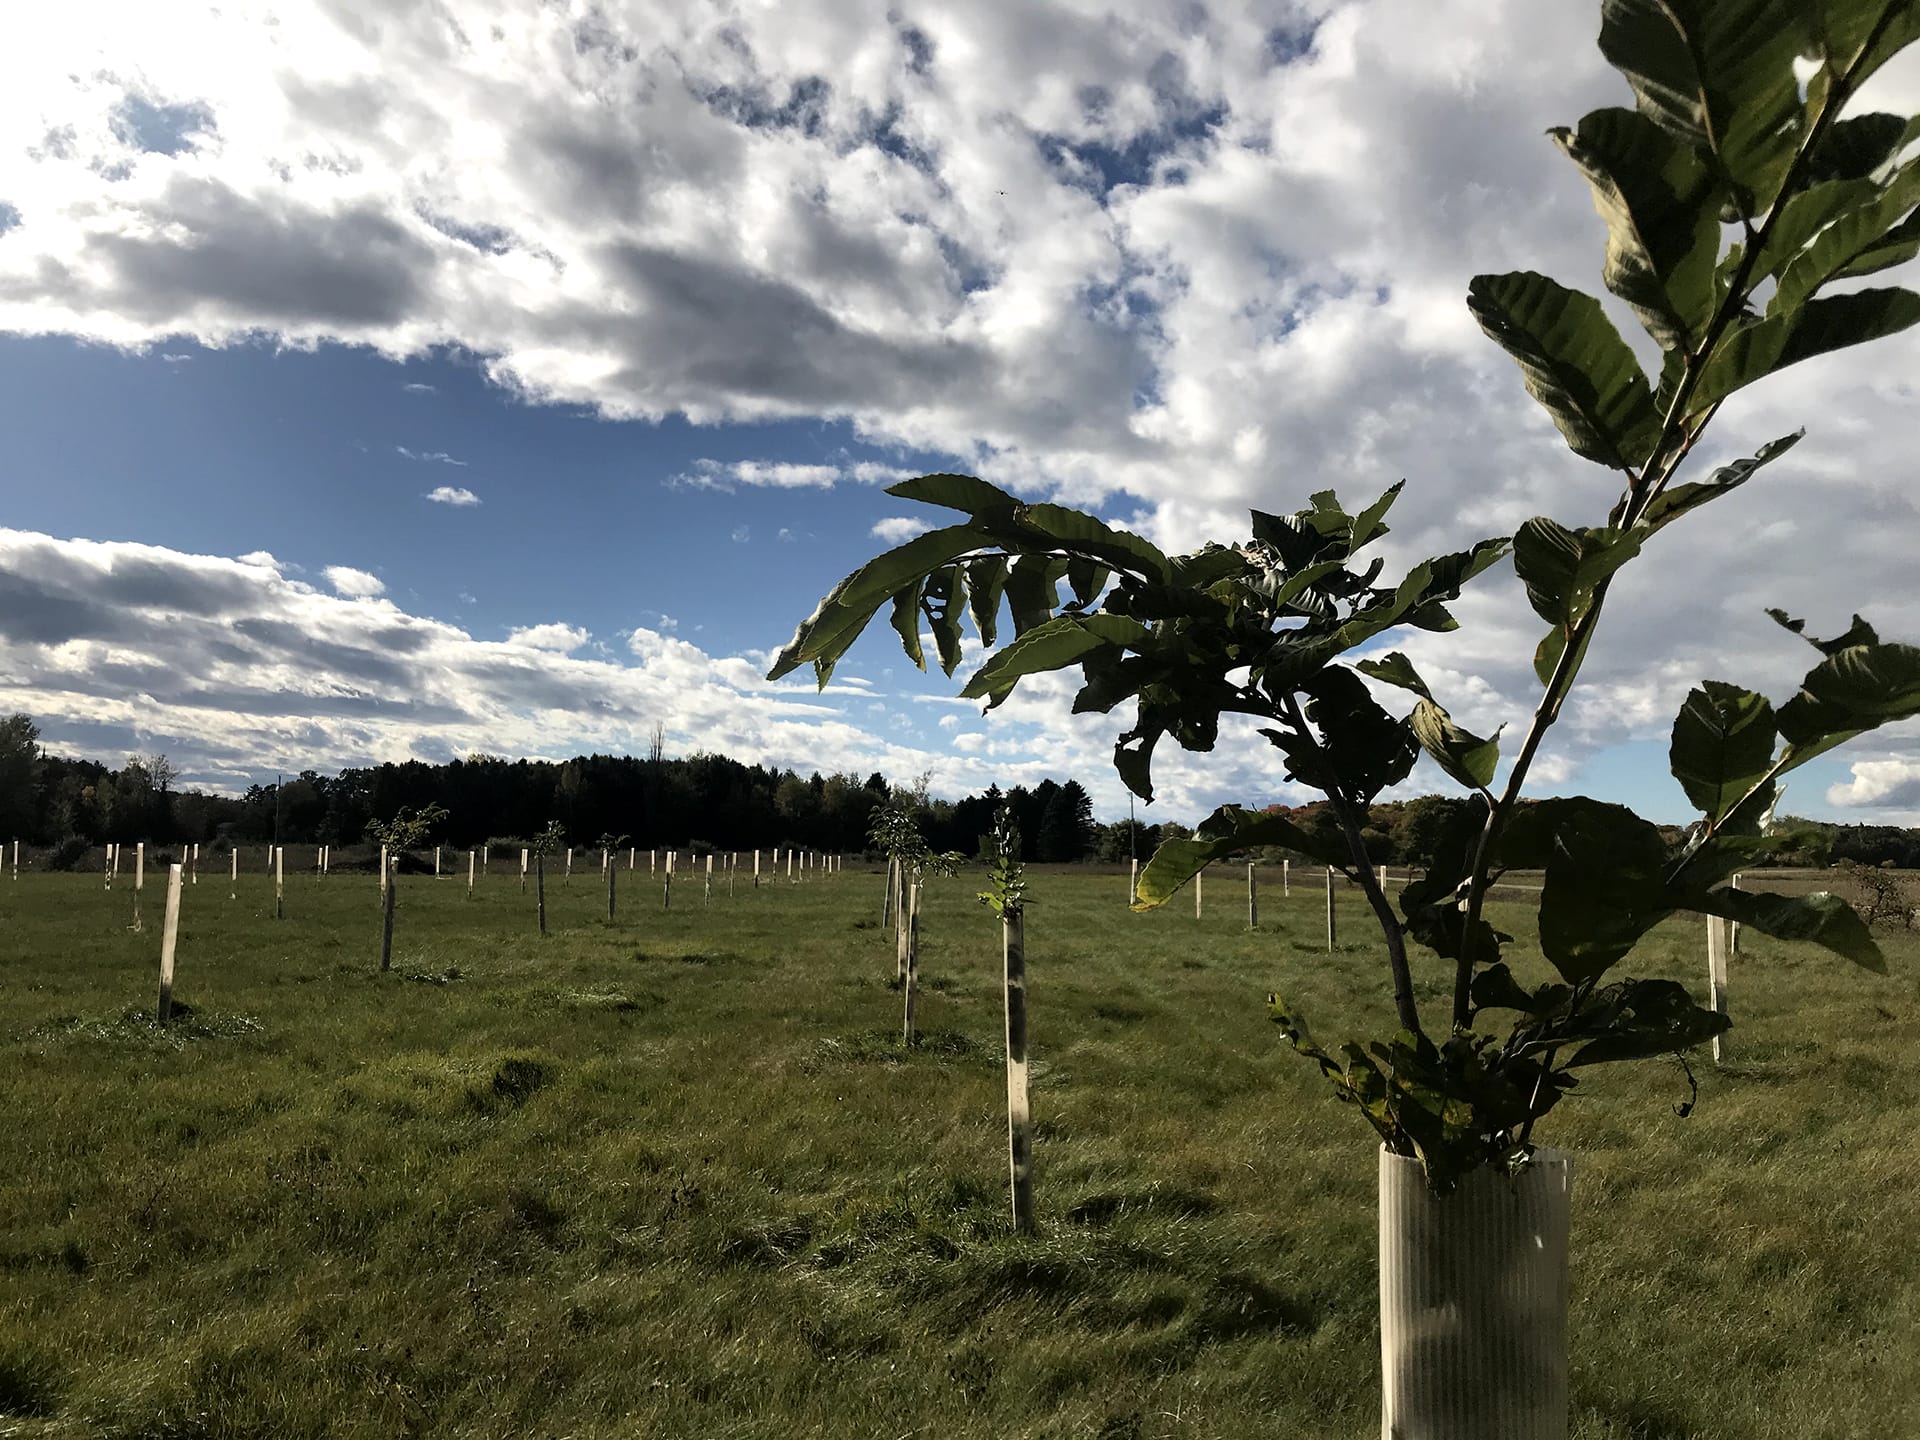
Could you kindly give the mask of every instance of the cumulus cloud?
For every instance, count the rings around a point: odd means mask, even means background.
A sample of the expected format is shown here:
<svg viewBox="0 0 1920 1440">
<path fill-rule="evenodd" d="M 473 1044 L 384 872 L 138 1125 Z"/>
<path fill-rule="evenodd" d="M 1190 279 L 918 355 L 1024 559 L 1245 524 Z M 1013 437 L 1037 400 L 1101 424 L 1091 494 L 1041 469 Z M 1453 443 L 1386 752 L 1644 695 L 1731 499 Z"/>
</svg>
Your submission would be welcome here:
<svg viewBox="0 0 1920 1440">
<path fill-rule="evenodd" d="M 1903 811 L 1908 812 L 1920 810 L 1920 756 L 1908 755 L 1890 759 L 1857 761 L 1851 766 L 1852 780 L 1832 786 L 1826 792 L 1826 801 L 1837 807 Z"/>
<path fill-rule="evenodd" d="M 410 358 L 461 348 L 512 396 L 615 416 L 719 421 L 835 417 L 890 453 L 938 453 L 1021 492 L 1104 506 L 1129 495 L 1136 529 L 1177 550 L 1244 533 L 1246 507 L 1290 509 L 1330 482 L 1352 501 L 1409 478 L 1383 553 L 1397 564 L 1513 529 L 1533 513 L 1596 524 L 1611 499 L 1601 475 L 1571 457 L 1462 303 L 1476 269 L 1534 268 L 1595 290 L 1604 239 L 1585 186 L 1541 132 L 1630 97 L 1594 49 L 1592 7 L 1523 0 L 1267 0 L 1251 5 L 1142 0 L 1115 16 L 1061 0 L 988 0 L 908 18 L 879 0 L 814 0 L 722 11 L 685 0 L 636 15 L 476 0 L 455 19 L 442 7 L 85 7 L 0 49 L 0 127 L 24 142 L 1 158 L 0 329 L 129 345 L 339 342 Z M 1920 516 L 1905 477 L 1916 442 L 1920 335 L 1911 332 L 1861 353 L 1819 360 L 1733 398 L 1693 462 L 1703 472 L 1807 421 L 1810 438 L 1700 525 L 1675 527 L 1624 580 L 1547 763 L 1573 780 L 1594 750 L 1659 733 L 1691 681 L 1708 674 L 1789 693 L 1802 663 L 1763 617 L 1772 603 L 1841 627 L 1859 595 L 1887 635 L 1920 635 L 1910 561 Z M 1494 576 L 1460 608 L 1463 632 L 1405 642 L 1452 705 L 1481 731 L 1525 719 L 1536 628 L 1511 578 Z M 770 458 L 693 464 L 679 484 L 806 491 L 901 478 L 888 464 Z M 1920 109 L 1920 55 L 1905 56 L 1858 98 L 1862 108 Z"/>
<path fill-rule="evenodd" d="M 463 487 L 439 486 L 426 493 L 424 498 L 432 502 L 459 507 L 477 506 L 481 504 L 480 498 L 471 490 Z"/>
<path fill-rule="evenodd" d="M 370 573 L 350 567 L 334 565 L 323 568 L 323 575 L 340 595 L 357 598 L 370 598 L 382 595 L 386 587 L 380 579 Z"/>
<path fill-rule="evenodd" d="M 870 532 L 875 537 L 891 545 L 902 543 L 933 528 L 929 522 L 916 517 L 888 517 L 875 522 Z"/>
<path fill-rule="evenodd" d="M 436 393 L 436 387 L 431 384 L 420 382 L 409 382 L 401 386 L 402 392 L 414 394 L 429 394 Z"/>
<path fill-rule="evenodd" d="M 732 528 L 729 537 L 732 543 L 739 544 L 748 543 L 751 537 L 750 525 L 742 524 Z"/>
<path fill-rule="evenodd" d="M 585 644 L 590 637 L 586 629 L 559 623 L 549 623 L 510 630 L 507 643 L 560 654 L 570 653 Z"/>
</svg>

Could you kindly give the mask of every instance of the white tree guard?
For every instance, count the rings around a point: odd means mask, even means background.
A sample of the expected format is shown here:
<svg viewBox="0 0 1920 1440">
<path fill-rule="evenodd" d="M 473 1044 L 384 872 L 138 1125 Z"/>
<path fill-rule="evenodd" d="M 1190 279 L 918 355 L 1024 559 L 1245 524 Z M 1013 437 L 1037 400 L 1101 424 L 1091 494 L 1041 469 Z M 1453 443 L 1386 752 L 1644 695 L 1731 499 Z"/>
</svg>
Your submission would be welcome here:
<svg viewBox="0 0 1920 1440">
<path fill-rule="evenodd" d="M 1479 1169 L 1444 1198 L 1430 1192 L 1418 1161 L 1382 1150 L 1379 1168 L 1379 1247 L 1383 1393 L 1381 1440 L 1564 1440 L 1568 1432 L 1567 1271 L 1572 1158 L 1544 1147 L 1515 1178 Z"/>
</svg>

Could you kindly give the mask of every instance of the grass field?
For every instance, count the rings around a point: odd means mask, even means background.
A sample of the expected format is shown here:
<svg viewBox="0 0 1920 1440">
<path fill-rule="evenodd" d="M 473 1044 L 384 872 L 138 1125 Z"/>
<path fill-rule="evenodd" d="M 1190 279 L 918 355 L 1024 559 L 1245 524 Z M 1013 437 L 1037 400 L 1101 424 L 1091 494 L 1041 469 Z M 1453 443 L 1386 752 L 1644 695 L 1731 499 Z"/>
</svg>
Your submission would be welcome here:
<svg viewBox="0 0 1920 1440">
<path fill-rule="evenodd" d="M 1263 885 L 1260 932 L 1248 934 L 1240 885 L 1214 877 L 1201 921 L 1186 898 L 1149 917 L 1125 912 L 1123 877 L 1037 872 L 1028 924 L 1040 1234 L 1007 1229 L 998 926 L 964 877 L 929 885 L 921 1049 L 903 1052 L 877 873 L 700 899 L 681 883 L 669 914 L 645 884 L 624 885 L 620 923 L 609 927 L 595 868 L 549 893 L 551 936 L 534 935 L 532 899 L 512 879 L 401 881 L 394 973 L 375 974 L 379 917 L 371 876 L 288 877 L 288 919 L 275 923 L 266 879 L 209 877 L 187 892 L 176 993 L 192 1010 L 164 1033 L 152 1022 L 162 890 L 149 876 L 144 932 L 129 932 L 129 878 L 28 875 L 0 886 L 0 1437 L 987 1437 L 1364 1437 L 1379 1428 L 1372 1143 L 1263 1018 L 1266 990 L 1287 991 L 1327 1039 L 1385 1029 L 1385 983 L 1357 901 L 1343 900 L 1341 951 L 1324 954 L 1319 891 Z M 1671 1061 L 1593 1072 L 1542 1137 L 1576 1151 L 1573 1281 L 1574 1434 L 1587 1440 L 1799 1440 L 1920 1433 L 1920 997 L 1913 946 L 1893 947 L 1890 978 L 1752 935 L 1733 971 L 1730 1064 L 1699 1061 L 1699 1110 L 1677 1119 L 1687 1085 Z M 1669 924 L 1631 969 L 1702 982 L 1701 923 Z M 1428 1013 L 1440 1013 L 1442 966 L 1421 970 Z M 1517 906 L 1496 919 L 1527 936 L 1531 917 Z"/>
</svg>

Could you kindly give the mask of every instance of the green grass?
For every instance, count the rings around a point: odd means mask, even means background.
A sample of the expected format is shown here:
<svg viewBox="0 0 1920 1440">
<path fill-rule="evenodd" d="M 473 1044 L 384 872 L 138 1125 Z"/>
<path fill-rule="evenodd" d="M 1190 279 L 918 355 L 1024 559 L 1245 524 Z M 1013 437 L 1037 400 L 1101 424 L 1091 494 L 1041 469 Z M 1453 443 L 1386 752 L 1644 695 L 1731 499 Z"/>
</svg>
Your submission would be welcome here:
<svg viewBox="0 0 1920 1440">
<path fill-rule="evenodd" d="M 594 873 L 549 888 L 551 935 L 543 941 L 514 879 L 402 881 L 393 974 L 374 974 L 379 916 L 371 877 L 288 878 L 288 919 L 273 921 L 269 881 L 210 877 L 188 891 L 176 993 L 192 1010 L 164 1032 L 152 1022 L 162 890 L 149 885 L 144 932 L 129 932 L 129 880 L 33 875 L 0 884 L 0 1436 L 213 1436 L 1360 1437 L 1378 1433 L 1373 1146 L 1264 1019 L 1264 992 L 1283 988 L 1329 1039 L 1389 1024 L 1381 964 L 1356 902 L 1343 901 L 1341 952 L 1323 954 L 1319 891 L 1262 883 L 1260 933 L 1244 931 L 1244 891 L 1215 875 L 1201 922 L 1185 898 L 1149 917 L 1124 911 L 1124 877 L 1038 873 L 1028 922 L 1040 1235 L 1008 1232 L 997 924 L 962 878 L 928 886 L 921 1050 L 903 1051 L 877 873 L 700 900 L 684 878 L 664 916 L 655 890 L 628 882 L 614 928 Z M 1817 953 L 1752 937 L 1734 970 L 1731 1064 L 1700 1062 L 1700 1108 L 1681 1121 L 1684 1079 L 1667 1061 L 1592 1073 L 1544 1137 L 1575 1151 L 1574 1433 L 1586 1440 L 1778 1440 L 1904 1434 L 1920 1411 L 1920 1185 L 1920 999 L 1908 946 L 1883 980 Z M 1705 959 L 1697 920 L 1662 930 L 1632 968 L 1701 982 Z M 1442 966 L 1420 972 L 1427 1012 L 1441 1014 Z"/>
</svg>

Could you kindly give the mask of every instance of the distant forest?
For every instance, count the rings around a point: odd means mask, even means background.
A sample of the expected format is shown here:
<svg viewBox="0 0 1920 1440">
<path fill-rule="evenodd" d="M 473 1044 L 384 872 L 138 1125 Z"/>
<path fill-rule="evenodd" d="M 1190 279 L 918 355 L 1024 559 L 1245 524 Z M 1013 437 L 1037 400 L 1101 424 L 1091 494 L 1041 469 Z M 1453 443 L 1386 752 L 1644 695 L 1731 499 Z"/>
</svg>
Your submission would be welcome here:
<svg viewBox="0 0 1920 1440">
<path fill-rule="evenodd" d="M 705 753 L 686 757 L 593 755 L 558 761 L 473 756 L 438 765 L 415 761 L 345 769 L 335 776 L 306 771 L 234 796 L 179 789 L 175 769 L 164 755 L 135 756 L 119 767 L 46 753 L 32 717 L 0 717 L 0 838 L 40 846 L 110 843 L 359 844 L 371 823 L 435 803 L 449 812 L 432 841 L 460 848 L 523 841 L 557 819 L 571 844 L 731 850 L 800 847 L 828 853 L 864 852 L 875 808 L 892 800 L 909 805 L 931 847 L 976 857 L 1002 799 L 1011 803 L 1026 861 L 1145 860 L 1161 840 L 1189 832 L 1178 822 L 1097 824 L 1087 789 L 1073 778 L 943 800 L 881 776 L 801 774 Z M 1376 863 L 1424 865 L 1478 824 L 1479 801 L 1434 795 L 1373 805 L 1362 835 Z M 1821 865 L 1842 861 L 1920 869 L 1920 829 L 1836 824 L 1788 818 L 1797 840 L 1779 856 L 1784 865 Z M 1287 812 L 1309 830 L 1335 826 L 1326 806 L 1313 802 Z"/>
</svg>

